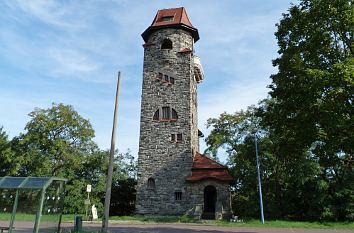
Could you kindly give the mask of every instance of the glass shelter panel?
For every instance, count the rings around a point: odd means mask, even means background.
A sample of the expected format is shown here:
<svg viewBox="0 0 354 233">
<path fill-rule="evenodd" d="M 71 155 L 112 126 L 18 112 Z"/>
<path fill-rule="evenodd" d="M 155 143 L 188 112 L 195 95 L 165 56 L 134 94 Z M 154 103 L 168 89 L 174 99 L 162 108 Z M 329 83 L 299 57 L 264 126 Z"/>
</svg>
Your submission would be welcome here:
<svg viewBox="0 0 354 233">
<path fill-rule="evenodd" d="M 40 189 L 44 187 L 48 182 L 51 179 L 47 177 L 31 177 L 23 184 L 22 188 L 23 188 Z"/>
<path fill-rule="evenodd" d="M 45 193 L 44 198 L 42 213 L 42 217 L 41 219 L 39 232 L 57 232 L 58 230 L 58 226 L 63 208 L 64 198 L 65 182 L 61 181 L 53 181 L 49 187 L 47 188 Z"/>
<path fill-rule="evenodd" d="M 40 203 L 41 191 L 40 189 L 19 189 L 18 192 L 18 202 L 16 212 L 15 219 L 12 232 L 22 232 L 28 232 L 33 231 L 35 225 L 36 217 Z"/>
<path fill-rule="evenodd" d="M 41 232 L 59 232 L 59 228 L 64 200 L 66 179 L 54 177 L 0 177 L 0 216 L 7 221 L 0 221 L 0 226 L 5 228 L 9 227 L 11 229 L 3 229 L 11 233 L 15 232 L 17 233 L 32 232 L 36 233 Z"/>
<path fill-rule="evenodd" d="M 0 188 L 7 188 L 11 189 L 12 188 L 16 188 L 20 187 L 20 186 L 26 178 L 24 177 L 4 177 L 3 180 L 0 185 Z"/>
<path fill-rule="evenodd" d="M 3 220 L 1 222 L 0 220 L 2 228 L 3 227 L 9 227 L 11 218 L 16 195 L 16 190 L 14 189 L 0 189 L 0 214 Z"/>
</svg>

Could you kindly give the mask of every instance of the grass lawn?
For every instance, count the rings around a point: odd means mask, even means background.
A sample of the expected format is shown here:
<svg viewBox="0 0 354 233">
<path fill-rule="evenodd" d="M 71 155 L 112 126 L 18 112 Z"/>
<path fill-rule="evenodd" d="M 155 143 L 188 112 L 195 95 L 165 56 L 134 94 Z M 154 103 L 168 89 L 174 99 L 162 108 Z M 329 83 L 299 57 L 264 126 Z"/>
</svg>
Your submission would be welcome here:
<svg viewBox="0 0 354 233">
<path fill-rule="evenodd" d="M 329 229 L 343 229 L 354 230 L 354 222 L 303 222 L 295 221 L 273 220 L 265 221 L 264 225 L 261 224 L 259 220 L 252 219 L 241 222 L 233 222 L 217 220 L 200 220 L 185 216 L 175 217 L 177 216 L 113 216 L 109 218 L 113 222 L 138 223 L 193 223 L 214 225 L 228 227 L 255 227 L 278 228 L 306 228 Z M 21 221 L 35 221 L 35 215 L 25 214 L 16 214 L 16 220 Z M 41 221 L 57 221 L 58 217 L 55 215 L 43 215 Z M 62 221 L 74 221 L 75 215 L 71 214 L 69 215 L 63 215 Z M 0 213 L 0 220 L 9 221 L 11 217 L 11 214 Z"/>
<path fill-rule="evenodd" d="M 251 227 L 256 227 L 279 228 L 304 228 L 325 229 L 348 229 L 354 230 L 354 222 L 316 222 L 296 221 L 274 220 L 269 220 L 268 222 L 266 219 L 264 224 L 261 224 L 259 220 L 258 220 L 250 219 L 252 220 L 247 220 L 243 222 L 236 222 L 238 223 L 232 222 L 220 221 L 216 221 L 216 225 L 225 226 Z"/>
<path fill-rule="evenodd" d="M 27 214 L 18 213 L 15 217 L 15 221 L 35 221 L 36 215 L 34 214 Z M 41 221 L 58 221 L 59 217 L 58 215 L 42 215 Z M 9 221 L 11 218 L 11 214 L 7 213 L 0 213 L 0 220 L 5 221 Z M 72 220 L 73 222 L 75 215 L 63 215 L 62 217 L 62 221 L 68 221 Z"/>
</svg>

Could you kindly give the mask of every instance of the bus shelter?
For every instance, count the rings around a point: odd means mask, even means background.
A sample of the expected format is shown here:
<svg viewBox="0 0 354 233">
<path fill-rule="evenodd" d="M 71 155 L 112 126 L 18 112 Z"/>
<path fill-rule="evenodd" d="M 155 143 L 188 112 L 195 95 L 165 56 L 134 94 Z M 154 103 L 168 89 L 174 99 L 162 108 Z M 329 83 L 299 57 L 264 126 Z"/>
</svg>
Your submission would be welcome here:
<svg viewBox="0 0 354 233">
<path fill-rule="evenodd" d="M 63 210 L 65 190 L 66 179 L 54 177 L 0 177 L 0 216 L 6 216 L 2 218 L 8 221 L 0 221 L 0 227 L 6 230 L 10 233 L 21 232 L 31 232 L 35 233 L 42 232 L 60 232 L 61 219 Z"/>
</svg>

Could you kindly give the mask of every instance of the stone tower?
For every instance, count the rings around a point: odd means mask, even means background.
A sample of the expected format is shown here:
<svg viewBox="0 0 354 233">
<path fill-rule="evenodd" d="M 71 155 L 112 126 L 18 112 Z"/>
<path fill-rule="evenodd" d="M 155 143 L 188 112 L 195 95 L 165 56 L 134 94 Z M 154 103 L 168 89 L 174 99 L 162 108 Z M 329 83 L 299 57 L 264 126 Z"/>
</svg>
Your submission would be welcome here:
<svg viewBox="0 0 354 233">
<path fill-rule="evenodd" d="M 202 133 L 198 130 L 197 121 L 197 86 L 203 79 L 203 71 L 198 57 L 194 55 L 194 44 L 199 38 L 198 30 L 192 26 L 184 8 L 158 10 L 151 26 L 146 29 L 142 35 L 145 42 L 144 46 L 144 60 L 142 94 L 138 167 L 138 174 L 136 212 L 140 214 L 172 215 L 191 214 L 199 214 L 197 209 L 203 209 L 205 183 L 201 186 L 199 181 L 208 179 L 208 174 L 200 179 L 192 175 L 197 171 L 195 165 L 195 157 L 199 149 L 199 137 Z M 220 165 L 219 170 L 227 173 L 226 168 Z M 214 213 L 217 200 L 215 192 L 214 202 Z M 230 177 L 222 182 L 230 182 Z M 199 156 L 206 161 L 203 156 Z"/>
</svg>

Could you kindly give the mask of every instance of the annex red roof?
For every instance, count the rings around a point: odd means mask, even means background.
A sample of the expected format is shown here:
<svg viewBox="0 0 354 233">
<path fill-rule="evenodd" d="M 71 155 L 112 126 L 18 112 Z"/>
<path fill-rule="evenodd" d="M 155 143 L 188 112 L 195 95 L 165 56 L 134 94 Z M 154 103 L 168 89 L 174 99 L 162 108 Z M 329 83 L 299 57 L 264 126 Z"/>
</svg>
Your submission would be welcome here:
<svg viewBox="0 0 354 233">
<path fill-rule="evenodd" d="M 215 161 L 203 155 L 198 152 L 196 152 L 193 163 L 192 168 L 193 169 L 226 169 L 228 168 Z"/>
<path fill-rule="evenodd" d="M 147 42 L 149 37 L 151 33 L 159 29 L 164 28 L 182 28 L 186 30 L 191 32 L 195 42 L 200 39 L 199 38 L 199 34 L 197 29 L 193 27 L 187 15 L 186 11 L 184 7 L 183 7 L 178 8 L 164 9 L 158 11 L 152 23 L 142 34 L 142 36 L 145 42 Z"/>
<path fill-rule="evenodd" d="M 195 182 L 207 179 L 214 179 L 220 181 L 226 182 L 230 182 L 234 180 L 230 175 L 227 170 L 221 170 L 211 171 L 213 170 L 208 171 L 204 171 L 200 170 L 201 171 L 192 171 L 192 175 L 186 178 L 187 181 L 191 182 Z"/>
<path fill-rule="evenodd" d="M 187 181 L 191 182 L 195 182 L 207 179 L 214 179 L 216 180 L 230 182 L 234 180 L 232 176 L 229 174 L 226 166 L 222 165 L 211 159 L 204 156 L 197 152 L 196 152 L 193 163 L 192 168 L 192 175 L 186 178 Z"/>
</svg>

